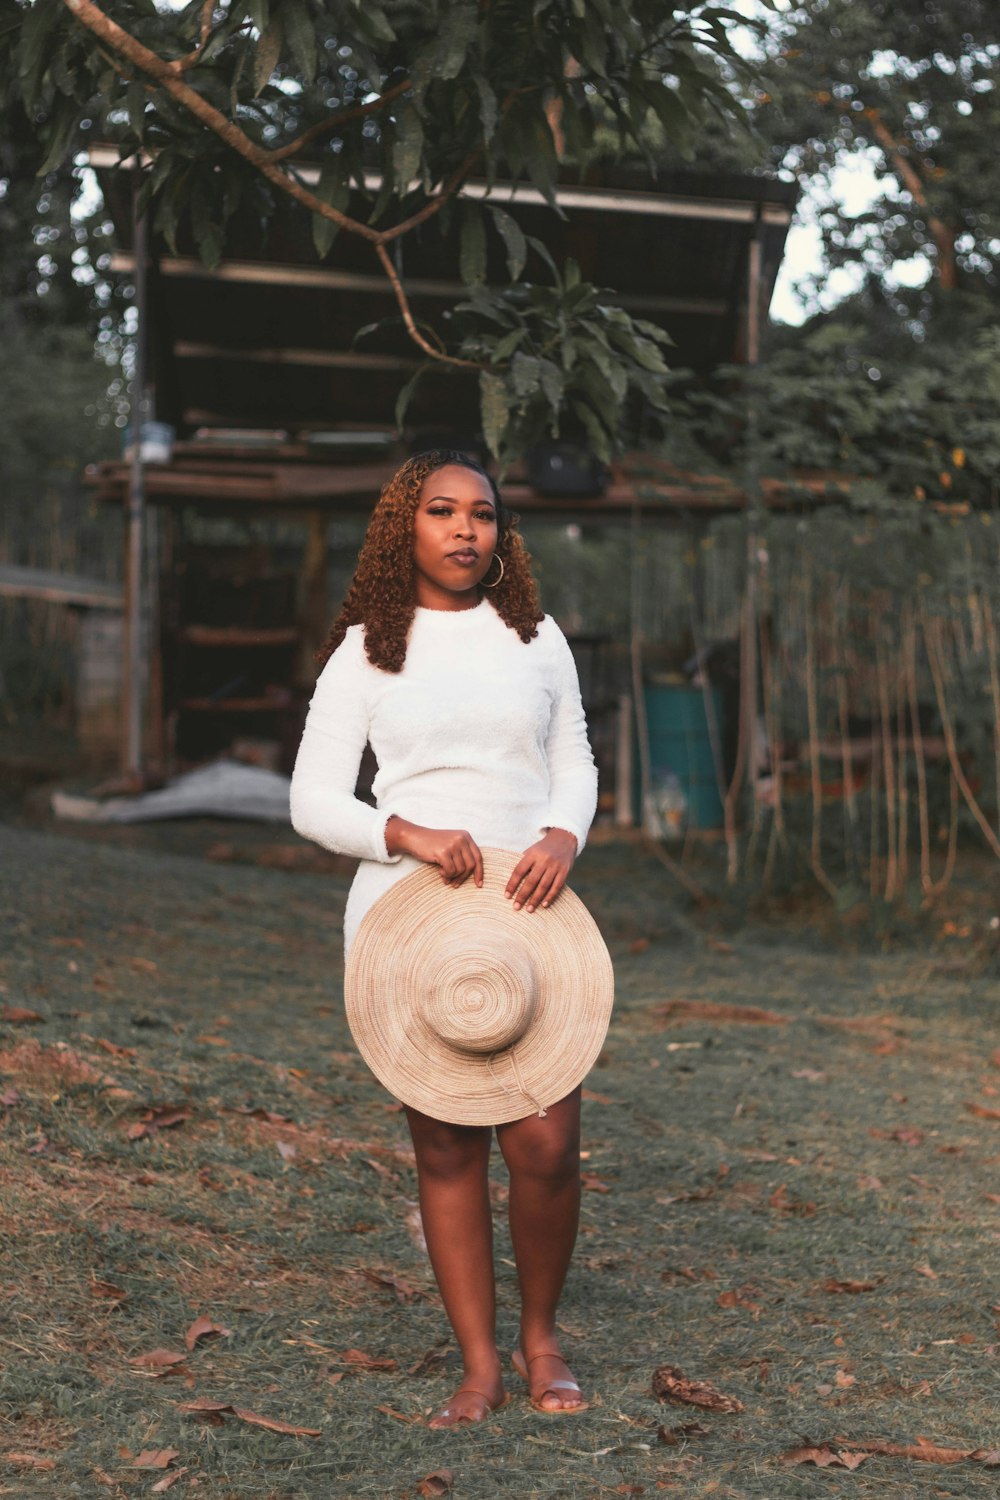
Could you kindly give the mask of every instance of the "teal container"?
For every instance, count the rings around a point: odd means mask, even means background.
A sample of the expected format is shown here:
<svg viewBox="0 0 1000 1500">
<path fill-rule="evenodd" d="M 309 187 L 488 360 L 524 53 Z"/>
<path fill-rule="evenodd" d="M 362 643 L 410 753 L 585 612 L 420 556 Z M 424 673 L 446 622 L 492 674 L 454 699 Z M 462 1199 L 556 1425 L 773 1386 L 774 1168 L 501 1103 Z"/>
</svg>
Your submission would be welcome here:
<svg viewBox="0 0 1000 1500">
<path fill-rule="evenodd" d="M 650 745 L 650 766 L 654 783 L 658 773 L 671 772 L 678 778 L 687 800 L 687 824 L 695 829 L 711 829 L 723 826 L 724 812 L 706 708 L 705 690 L 681 684 L 655 684 L 647 687 L 644 694 Z M 723 722 L 722 694 L 716 689 L 709 689 L 715 721 L 716 743 L 721 745 Z"/>
</svg>

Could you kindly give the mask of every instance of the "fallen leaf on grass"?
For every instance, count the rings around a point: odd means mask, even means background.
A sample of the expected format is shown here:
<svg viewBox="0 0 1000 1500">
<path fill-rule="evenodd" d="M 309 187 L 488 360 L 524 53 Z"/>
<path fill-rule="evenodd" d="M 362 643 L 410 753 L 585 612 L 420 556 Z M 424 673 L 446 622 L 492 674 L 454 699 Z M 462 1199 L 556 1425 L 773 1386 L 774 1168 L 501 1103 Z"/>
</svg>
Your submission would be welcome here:
<svg viewBox="0 0 1000 1500">
<path fill-rule="evenodd" d="M 321 1436 L 321 1430 L 307 1428 L 264 1416 L 229 1403 L 201 1398 L 193 1402 L 180 1403 L 178 1409 L 189 1413 L 197 1419 L 205 1420 L 212 1425 L 217 1425 L 223 1421 L 226 1414 L 232 1415 L 243 1421 L 280 1434 L 300 1436 Z"/>
<path fill-rule="evenodd" d="M 4 1108 L 12 1108 L 20 1102 L 20 1096 L 17 1090 L 13 1088 L 9 1088 L 0 1093 L 0 1105 Z"/>
<path fill-rule="evenodd" d="M 607 1095 L 584 1088 L 581 1093 L 582 1100 L 603 1105 L 612 1105 L 616 1102 Z"/>
<path fill-rule="evenodd" d="M 378 1405 L 377 1410 L 381 1413 L 406 1424 L 410 1424 L 418 1422 L 422 1419 L 417 1415 L 408 1415 L 403 1413 L 388 1405 Z"/>
<path fill-rule="evenodd" d="M 993 1108 L 986 1106 L 980 1105 L 974 1102 L 965 1102 L 965 1109 L 971 1114 L 977 1117 L 992 1120 L 1000 1120 L 1000 1108 Z"/>
<path fill-rule="evenodd" d="M 450 1491 L 454 1481 L 454 1472 L 449 1469 L 442 1469 L 431 1472 L 419 1481 L 416 1487 L 419 1495 L 425 1500 L 439 1500 Z"/>
<path fill-rule="evenodd" d="M 715 1188 L 706 1186 L 683 1194 L 673 1195 L 655 1194 L 655 1202 L 661 1206 L 667 1206 L 677 1203 L 704 1201 L 714 1196 Z"/>
<path fill-rule="evenodd" d="M 721 1002 L 689 1000 L 675 1000 L 662 1003 L 651 1008 L 650 1014 L 664 1019 L 685 1018 L 713 1021 L 771 1025 L 788 1024 L 789 1018 L 770 1010 L 752 1006 L 744 1006 Z"/>
<path fill-rule="evenodd" d="M 915 1272 L 929 1279 L 938 1279 L 938 1273 L 932 1269 L 929 1263 L 924 1263 L 915 1267 Z"/>
<path fill-rule="evenodd" d="M 176 1127 L 192 1117 L 191 1109 L 160 1108 L 148 1110 L 141 1120 L 133 1123 L 128 1129 L 127 1134 L 129 1140 L 140 1140 L 155 1131 Z"/>
<path fill-rule="evenodd" d="M 284 1161 L 292 1161 L 296 1156 L 297 1150 L 294 1144 L 278 1140 L 276 1144 L 277 1149 Z"/>
<path fill-rule="evenodd" d="M 793 1070 L 791 1076 L 796 1079 L 802 1079 L 811 1082 L 816 1082 L 825 1081 L 827 1075 L 822 1071 L 809 1068 L 802 1068 L 804 1069 Z"/>
<path fill-rule="evenodd" d="M 95 1280 L 90 1283 L 91 1295 L 98 1298 L 116 1301 L 121 1301 L 128 1297 L 128 1292 L 104 1280 Z"/>
<path fill-rule="evenodd" d="M 390 1372 L 395 1371 L 398 1367 L 397 1361 L 389 1357 L 381 1357 L 372 1355 L 358 1349 L 351 1348 L 340 1353 L 333 1353 L 332 1358 L 335 1363 L 344 1363 L 361 1370 Z"/>
<path fill-rule="evenodd" d="M 137 1455 L 132 1462 L 132 1467 L 143 1468 L 152 1468 L 167 1469 L 179 1455 L 179 1450 L 164 1449 L 160 1450 L 144 1450 Z"/>
<path fill-rule="evenodd" d="M 137 1048 L 117 1044 L 105 1039 L 99 1038 L 95 1038 L 95 1045 L 99 1047 L 115 1057 L 132 1058 L 136 1056 Z"/>
<path fill-rule="evenodd" d="M 187 1330 L 185 1337 L 185 1344 L 188 1351 L 193 1351 L 197 1343 L 200 1339 L 214 1336 L 229 1337 L 232 1331 L 215 1323 L 205 1315 L 199 1315 Z"/>
<path fill-rule="evenodd" d="M 710 1429 L 703 1427 L 699 1422 L 690 1422 L 669 1429 L 663 1426 L 658 1427 L 657 1440 L 662 1444 L 669 1446 L 677 1446 L 682 1441 L 687 1438 L 711 1436 Z"/>
<path fill-rule="evenodd" d="M 0 1020 L 13 1024 L 28 1024 L 43 1023 L 45 1018 L 35 1011 L 21 1007 L 6 1005 L 0 1008 Z"/>
<path fill-rule="evenodd" d="M 735 1308 L 743 1308 L 758 1316 L 762 1310 L 760 1304 L 752 1300 L 750 1293 L 756 1289 L 748 1286 L 736 1289 L 720 1292 L 716 1299 L 717 1305 L 722 1308 L 730 1309 Z"/>
<path fill-rule="evenodd" d="M 156 962 L 141 956 L 132 956 L 125 961 L 130 964 L 132 968 L 140 972 L 153 973 L 157 972 L 158 968 Z"/>
<path fill-rule="evenodd" d="M 610 1186 L 595 1175 L 591 1173 L 583 1173 L 581 1176 L 581 1187 L 586 1191 L 591 1191 L 601 1193 L 609 1193 L 611 1190 Z"/>
<path fill-rule="evenodd" d="M 693 1405 L 703 1409 L 727 1413 L 744 1411 L 743 1405 L 738 1399 L 719 1392 L 707 1382 L 687 1379 L 676 1367 L 665 1365 L 655 1369 L 652 1378 L 652 1391 L 656 1399 L 664 1403 Z"/>
<path fill-rule="evenodd" d="M 185 1467 L 166 1475 L 155 1483 L 151 1488 L 151 1493 L 163 1493 L 187 1473 L 188 1469 Z"/>
<path fill-rule="evenodd" d="M 865 1281 L 849 1279 L 843 1280 L 829 1278 L 821 1284 L 821 1290 L 834 1294 L 858 1294 L 874 1290 L 878 1285 L 879 1281 Z"/>
<path fill-rule="evenodd" d="M 780 1212 L 784 1212 L 804 1217 L 809 1217 L 815 1214 L 818 1206 L 813 1202 L 792 1199 L 788 1197 L 786 1185 L 780 1185 L 770 1196 L 768 1201 L 771 1208 Z"/>
<path fill-rule="evenodd" d="M 368 1268 L 363 1268 L 361 1273 L 371 1284 L 392 1290 L 401 1304 L 411 1303 L 424 1294 L 404 1277 L 381 1272 Z"/>
<path fill-rule="evenodd" d="M 827 1446 L 797 1448 L 780 1455 L 780 1462 L 791 1465 L 812 1464 L 818 1467 L 840 1467 L 854 1471 L 871 1456 L 867 1453 L 844 1450 L 835 1451 Z"/>
<path fill-rule="evenodd" d="M 160 1369 L 172 1367 L 182 1363 L 186 1357 L 184 1353 L 159 1348 L 147 1353 L 137 1355 L 130 1358 L 129 1363 L 135 1366 L 151 1369 Z"/>
<path fill-rule="evenodd" d="M 857 1179 L 857 1186 L 860 1191 L 874 1191 L 878 1192 L 884 1190 L 884 1184 L 877 1176 L 871 1175 L 862 1176 Z"/>
<path fill-rule="evenodd" d="M 978 1448 L 969 1450 L 938 1446 L 927 1439 L 918 1436 L 916 1444 L 906 1444 L 878 1441 L 852 1442 L 852 1447 L 866 1454 L 905 1458 L 917 1461 L 946 1465 L 967 1461 L 980 1462 L 986 1467 L 1000 1467 L 1000 1450 Z"/>
<path fill-rule="evenodd" d="M 857 1377 L 841 1368 L 838 1368 L 835 1373 L 835 1386 L 841 1389 L 846 1389 L 856 1384 Z"/>
<path fill-rule="evenodd" d="M 445 1361 L 450 1347 L 446 1344 L 433 1347 L 424 1353 L 418 1361 L 408 1368 L 407 1373 L 412 1376 L 424 1374 L 435 1368 Z"/>
<path fill-rule="evenodd" d="M 233 1112 L 247 1115 L 252 1118 L 261 1119 L 273 1124 L 281 1124 L 290 1123 L 290 1118 L 260 1106 L 243 1105 L 235 1107 Z"/>
<path fill-rule="evenodd" d="M 47 1471 L 55 1470 L 56 1464 L 54 1459 L 37 1455 L 9 1451 L 3 1455 L 5 1461 L 19 1467 Z"/>
</svg>

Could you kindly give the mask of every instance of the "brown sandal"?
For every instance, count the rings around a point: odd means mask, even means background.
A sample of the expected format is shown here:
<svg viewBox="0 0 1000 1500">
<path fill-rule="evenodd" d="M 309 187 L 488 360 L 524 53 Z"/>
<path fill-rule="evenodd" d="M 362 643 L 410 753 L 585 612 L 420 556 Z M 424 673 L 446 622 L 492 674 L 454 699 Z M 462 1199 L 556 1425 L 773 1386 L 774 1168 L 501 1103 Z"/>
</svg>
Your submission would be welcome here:
<svg viewBox="0 0 1000 1500">
<path fill-rule="evenodd" d="M 482 1392 L 470 1387 L 462 1386 L 455 1392 L 446 1405 L 430 1418 L 428 1425 L 432 1430 L 445 1430 L 466 1425 L 476 1425 L 486 1420 L 488 1416 L 503 1409 L 510 1401 L 510 1396 L 505 1393 L 501 1402 L 495 1403 Z M 479 1416 L 455 1411 L 454 1404 L 461 1396 L 472 1396 L 482 1403 L 483 1410 Z M 438 1422 L 438 1418 L 453 1419 Z"/>
<path fill-rule="evenodd" d="M 556 1379 L 545 1381 L 537 1395 L 531 1389 L 530 1365 L 541 1358 L 555 1358 L 566 1364 L 561 1355 L 550 1351 L 543 1351 L 536 1355 L 526 1358 L 519 1348 L 514 1350 L 511 1357 L 513 1367 L 529 1387 L 529 1399 L 533 1408 L 547 1415 L 566 1415 L 575 1414 L 589 1409 L 589 1404 L 582 1399 L 581 1389 L 575 1380 Z M 552 1406 L 543 1404 L 543 1398 L 549 1394 L 559 1396 L 563 1391 L 576 1393 L 580 1400 L 569 1405 Z"/>
</svg>

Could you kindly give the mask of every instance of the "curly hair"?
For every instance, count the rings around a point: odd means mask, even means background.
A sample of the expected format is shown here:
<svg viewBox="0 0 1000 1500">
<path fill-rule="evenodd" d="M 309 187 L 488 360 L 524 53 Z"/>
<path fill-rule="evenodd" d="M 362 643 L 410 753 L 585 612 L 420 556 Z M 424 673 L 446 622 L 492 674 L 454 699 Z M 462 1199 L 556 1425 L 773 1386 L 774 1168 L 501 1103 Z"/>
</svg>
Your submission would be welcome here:
<svg viewBox="0 0 1000 1500">
<path fill-rule="evenodd" d="M 483 476 L 490 485 L 496 505 L 498 532 L 496 552 L 504 564 L 501 582 L 486 595 L 503 621 L 526 643 L 537 635 L 537 626 L 543 617 L 527 551 L 517 527 L 517 517 L 504 506 L 495 481 L 478 462 L 460 451 L 434 450 L 409 458 L 384 486 L 367 527 L 353 579 L 323 647 L 315 655 L 321 669 L 343 640 L 349 627 L 359 623 L 365 626 L 365 650 L 370 663 L 386 672 L 400 673 L 406 656 L 408 634 L 416 606 L 416 578 L 413 541 L 414 519 L 422 486 L 429 475 L 446 466 L 463 467 Z"/>
</svg>

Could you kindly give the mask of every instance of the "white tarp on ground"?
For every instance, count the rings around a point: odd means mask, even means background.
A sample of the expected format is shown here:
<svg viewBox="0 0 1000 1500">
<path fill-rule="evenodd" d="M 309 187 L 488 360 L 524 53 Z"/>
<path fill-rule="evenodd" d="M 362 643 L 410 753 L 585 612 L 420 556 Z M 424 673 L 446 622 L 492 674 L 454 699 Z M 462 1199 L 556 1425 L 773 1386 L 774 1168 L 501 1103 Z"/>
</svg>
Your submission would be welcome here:
<svg viewBox="0 0 1000 1500">
<path fill-rule="evenodd" d="M 130 797 L 118 797 L 102 800 L 54 792 L 50 801 L 55 817 L 76 821 L 127 823 L 190 817 L 219 817 L 289 823 L 290 778 L 266 769 L 228 760 L 219 760 L 178 777 L 161 790 Z"/>
</svg>

